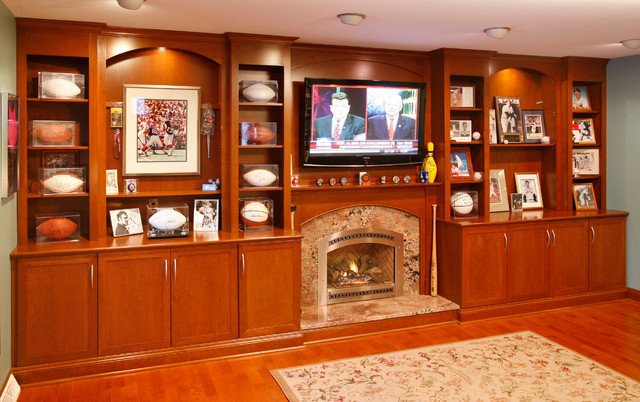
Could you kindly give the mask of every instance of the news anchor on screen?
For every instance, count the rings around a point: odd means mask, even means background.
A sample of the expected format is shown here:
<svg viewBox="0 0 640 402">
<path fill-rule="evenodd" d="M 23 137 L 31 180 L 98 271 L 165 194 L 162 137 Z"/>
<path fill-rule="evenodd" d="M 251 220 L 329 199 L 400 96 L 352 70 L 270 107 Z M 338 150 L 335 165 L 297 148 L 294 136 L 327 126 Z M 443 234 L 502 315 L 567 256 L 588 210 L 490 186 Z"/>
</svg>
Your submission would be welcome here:
<svg viewBox="0 0 640 402">
<path fill-rule="evenodd" d="M 326 138 L 333 141 L 358 139 L 358 135 L 362 136 L 365 132 L 365 119 L 349 113 L 350 107 L 348 96 L 345 92 L 336 92 L 331 95 L 331 101 L 330 110 L 332 114 L 318 118 L 314 121 L 313 128 L 315 140 Z"/>
<path fill-rule="evenodd" d="M 385 95 L 384 102 L 385 113 L 368 118 L 367 140 L 414 140 L 416 137 L 416 130 L 415 119 L 401 114 L 403 106 L 402 98 L 399 94 Z"/>
</svg>

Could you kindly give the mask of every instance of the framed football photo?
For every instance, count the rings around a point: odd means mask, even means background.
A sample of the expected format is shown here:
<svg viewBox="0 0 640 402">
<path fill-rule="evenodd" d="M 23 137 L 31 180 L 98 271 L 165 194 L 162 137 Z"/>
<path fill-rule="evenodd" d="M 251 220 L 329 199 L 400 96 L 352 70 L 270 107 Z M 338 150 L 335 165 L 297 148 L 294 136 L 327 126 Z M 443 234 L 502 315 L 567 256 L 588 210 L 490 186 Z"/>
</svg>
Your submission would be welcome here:
<svg viewBox="0 0 640 402">
<path fill-rule="evenodd" d="M 501 143 L 521 143 L 523 140 L 523 128 L 521 116 L 520 99 L 517 97 L 508 97 L 496 96 L 495 98 L 498 136 Z"/>
</svg>

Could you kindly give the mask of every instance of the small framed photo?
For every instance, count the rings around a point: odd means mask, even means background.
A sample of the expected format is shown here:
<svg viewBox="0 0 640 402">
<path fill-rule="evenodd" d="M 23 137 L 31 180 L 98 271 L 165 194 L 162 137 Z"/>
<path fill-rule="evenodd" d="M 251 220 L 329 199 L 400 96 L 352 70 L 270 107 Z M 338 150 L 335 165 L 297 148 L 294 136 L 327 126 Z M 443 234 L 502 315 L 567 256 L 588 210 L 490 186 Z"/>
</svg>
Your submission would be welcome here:
<svg viewBox="0 0 640 402">
<path fill-rule="evenodd" d="M 69 168 L 77 166 L 77 151 L 42 151 L 42 162 L 41 167 L 46 168 Z"/>
<path fill-rule="evenodd" d="M 193 231 L 218 231 L 219 200 L 215 199 L 196 199 L 194 203 Z"/>
<path fill-rule="evenodd" d="M 122 128 L 123 124 L 123 112 L 122 107 L 111 107 L 110 110 L 110 127 L 113 128 Z"/>
<path fill-rule="evenodd" d="M 595 148 L 581 148 L 572 150 L 572 166 L 574 175 L 599 175 L 599 149 Z"/>
<path fill-rule="evenodd" d="M 453 179 L 460 178 L 469 177 L 473 178 L 474 174 L 470 152 L 470 149 L 467 147 L 457 147 L 451 151 L 450 155 L 451 175 Z"/>
<path fill-rule="evenodd" d="M 499 120 L 497 123 L 497 130 L 500 142 L 505 143 L 521 143 L 523 139 L 523 127 L 521 117 L 520 99 L 517 97 L 509 97 L 495 96 L 496 110 L 496 115 Z"/>
<path fill-rule="evenodd" d="M 123 186 L 124 184 L 124 192 L 128 194 L 138 192 L 138 179 L 124 179 Z"/>
<path fill-rule="evenodd" d="M 544 115 L 544 110 L 522 110 L 522 119 L 524 123 L 524 143 L 542 143 L 542 138 L 546 135 Z"/>
<path fill-rule="evenodd" d="M 474 100 L 474 86 L 450 86 L 450 107 L 475 107 Z"/>
<path fill-rule="evenodd" d="M 119 190 L 118 189 L 118 173 L 117 169 L 109 169 L 111 170 L 106 170 L 106 194 L 109 195 L 117 195 Z"/>
<path fill-rule="evenodd" d="M 580 144 L 596 144 L 596 140 L 594 128 L 593 119 L 591 118 L 587 118 L 585 119 L 573 119 L 572 124 L 572 137 L 573 143 Z"/>
<path fill-rule="evenodd" d="M 511 202 L 511 208 L 512 212 L 522 212 L 523 210 L 523 195 L 519 193 L 512 193 L 510 194 Z"/>
<path fill-rule="evenodd" d="M 575 204 L 576 211 L 587 210 L 597 210 L 598 208 L 593 186 L 592 183 L 577 183 L 573 185 L 573 196 Z"/>
<path fill-rule="evenodd" d="M 143 233 L 143 227 L 139 208 L 133 208 L 129 209 L 110 210 L 111 225 L 114 237 L 118 237 L 123 236 Z"/>
<path fill-rule="evenodd" d="M 536 209 L 543 208 L 543 202 L 539 174 L 535 172 L 529 173 L 515 173 L 516 191 L 522 195 L 523 199 L 522 198 L 523 209 Z"/>
<path fill-rule="evenodd" d="M 450 120 L 450 140 L 458 142 L 472 142 L 472 124 L 471 120 Z"/>
<path fill-rule="evenodd" d="M 496 110 L 494 109 L 490 109 L 489 112 L 489 124 L 490 140 L 490 144 L 497 144 L 498 142 L 497 135 L 496 114 Z"/>
<path fill-rule="evenodd" d="M 572 106 L 573 110 L 586 111 L 592 110 L 589 99 L 587 87 L 585 86 L 577 86 L 573 88 L 572 95 Z"/>
<path fill-rule="evenodd" d="M 509 200 L 507 196 L 506 182 L 504 169 L 490 169 L 490 188 L 489 192 L 490 212 L 494 212 L 509 211 Z"/>
</svg>

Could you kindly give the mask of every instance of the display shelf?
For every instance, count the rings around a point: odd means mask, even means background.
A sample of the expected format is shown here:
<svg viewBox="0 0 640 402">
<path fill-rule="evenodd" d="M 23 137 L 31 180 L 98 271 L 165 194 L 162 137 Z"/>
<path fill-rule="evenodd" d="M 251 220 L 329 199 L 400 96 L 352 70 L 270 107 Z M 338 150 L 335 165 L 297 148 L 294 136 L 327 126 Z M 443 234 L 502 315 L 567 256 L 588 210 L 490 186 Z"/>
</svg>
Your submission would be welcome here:
<svg viewBox="0 0 640 402">
<path fill-rule="evenodd" d="M 155 197 L 160 198 L 164 197 L 189 196 L 207 196 L 212 195 L 219 196 L 223 192 L 220 190 L 213 191 L 195 190 L 190 190 L 186 189 L 184 190 L 176 190 L 154 191 L 140 191 L 132 193 L 125 193 L 121 192 L 117 194 L 110 194 L 105 196 L 109 199 L 126 198 L 151 198 Z"/>
<path fill-rule="evenodd" d="M 45 198 L 49 199 L 60 198 L 81 198 L 88 197 L 89 193 L 84 192 L 82 193 L 60 194 L 48 194 L 32 193 L 28 193 L 27 196 L 29 198 Z"/>
</svg>

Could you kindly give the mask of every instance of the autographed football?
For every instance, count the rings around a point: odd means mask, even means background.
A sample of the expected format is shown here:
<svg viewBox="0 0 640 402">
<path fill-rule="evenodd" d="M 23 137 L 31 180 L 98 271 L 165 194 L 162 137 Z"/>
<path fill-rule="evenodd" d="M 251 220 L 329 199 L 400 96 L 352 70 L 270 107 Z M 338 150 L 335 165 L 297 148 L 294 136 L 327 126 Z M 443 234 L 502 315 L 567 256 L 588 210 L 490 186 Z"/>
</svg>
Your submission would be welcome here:
<svg viewBox="0 0 640 402">
<path fill-rule="evenodd" d="M 254 201 L 255 202 L 250 202 L 244 205 L 240 212 L 243 223 L 247 226 L 257 227 L 266 224 L 269 219 L 269 212 L 267 208 L 263 203 Z"/>
<path fill-rule="evenodd" d="M 254 168 L 244 173 L 243 176 L 244 180 L 251 185 L 257 187 L 264 187 L 268 186 L 272 184 L 277 180 L 277 176 L 271 171 L 267 169 L 261 168 Z"/>
<path fill-rule="evenodd" d="M 241 92 L 245 98 L 251 102 L 266 102 L 272 99 L 276 96 L 276 92 L 270 87 L 261 82 L 250 85 Z"/>
<path fill-rule="evenodd" d="M 252 124 L 248 130 L 248 134 L 247 143 L 252 144 L 259 145 L 272 143 L 277 134 L 268 127 L 257 124 Z"/>
<path fill-rule="evenodd" d="M 36 231 L 43 236 L 53 240 L 61 240 L 67 238 L 77 231 L 78 225 L 73 221 L 64 217 L 55 217 L 45 220 L 36 227 Z"/>
<path fill-rule="evenodd" d="M 55 98 L 71 98 L 75 97 L 80 94 L 81 90 L 76 84 L 71 81 L 60 78 L 52 78 L 47 80 L 42 83 L 42 89 L 45 95 Z"/>
<path fill-rule="evenodd" d="M 48 145 L 57 145 L 70 144 L 73 138 L 73 134 L 65 125 L 59 124 L 42 124 L 33 129 L 33 135 L 38 141 L 40 143 Z"/>
<path fill-rule="evenodd" d="M 187 219 L 184 215 L 172 208 L 165 208 L 161 209 L 149 218 L 149 224 L 158 230 L 175 230 L 183 226 L 187 221 Z"/>
<path fill-rule="evenodd" d="M 84 183 L 81 179 L 74 175 L 66 173 L 59 173 L 51 176 L 43 181 L 42 183 L 45 189 L 53 193 L 70 193 L 78 191 L 82 187 Z"/>
</svg>

